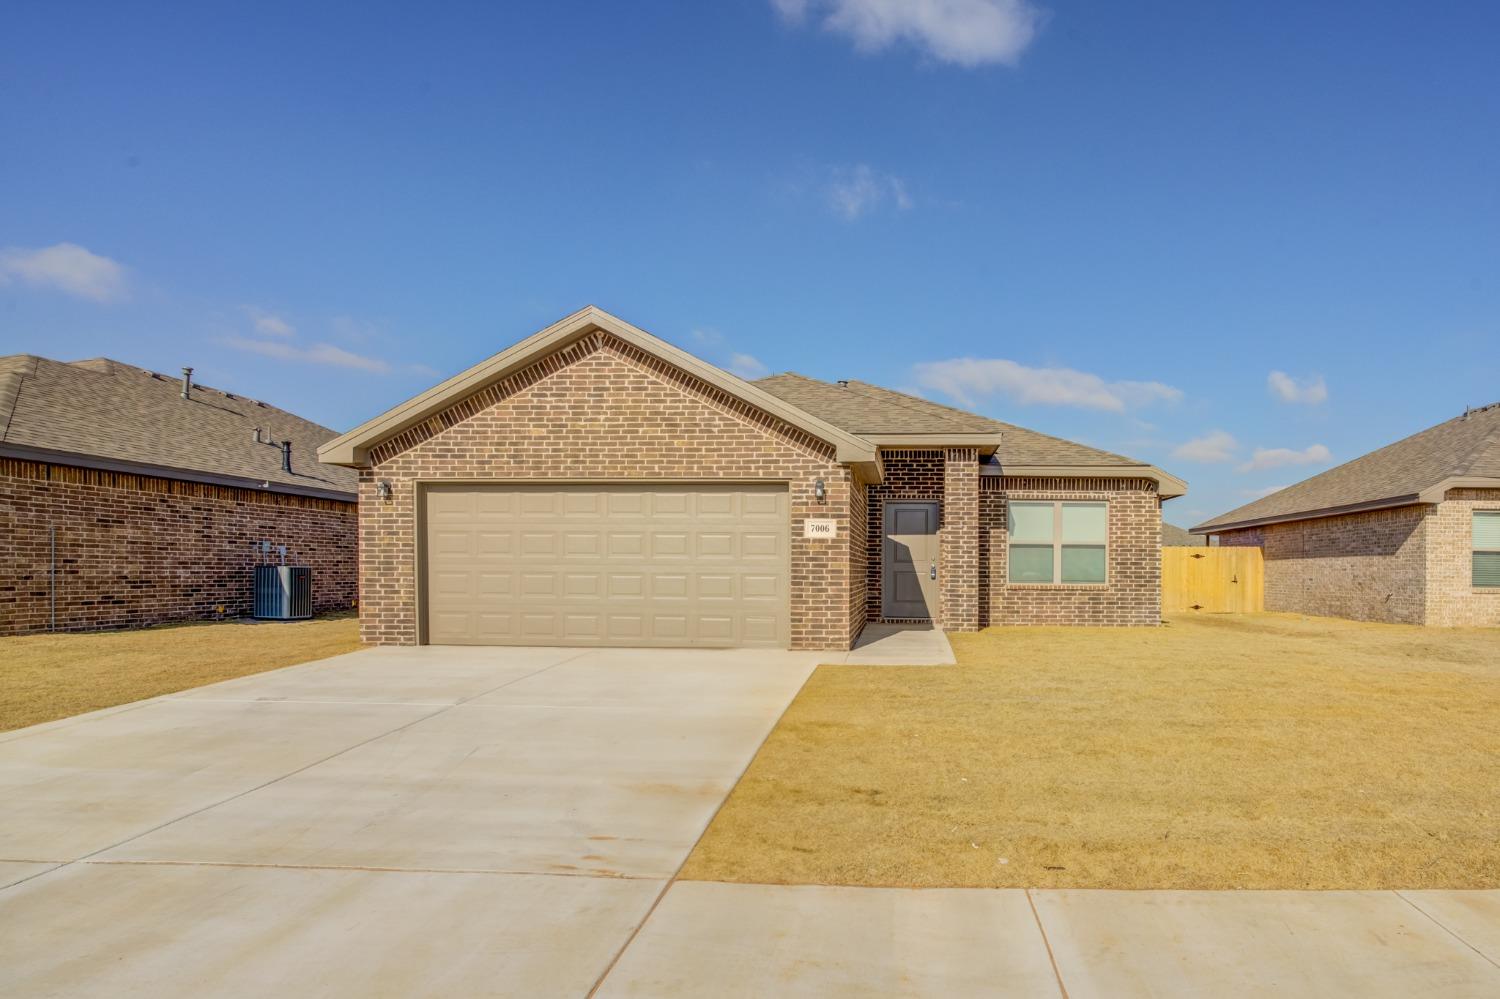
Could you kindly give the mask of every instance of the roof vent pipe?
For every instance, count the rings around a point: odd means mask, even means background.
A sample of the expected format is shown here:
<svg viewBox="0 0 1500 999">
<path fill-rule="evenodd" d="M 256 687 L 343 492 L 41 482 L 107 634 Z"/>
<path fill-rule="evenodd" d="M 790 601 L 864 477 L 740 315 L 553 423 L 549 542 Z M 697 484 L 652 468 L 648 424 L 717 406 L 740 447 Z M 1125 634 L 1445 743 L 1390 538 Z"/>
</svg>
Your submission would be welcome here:
<svg viewBox="0 0 1500 999">
<path fill-rule="evenodd" d="M 189 399 L 192 386 L 192 381 L 193 367 L 182 367 L 182 378 L 181 397 L 184 399 Z"/>
<path fill-rule="evenodd" d="M 837 383 L 841 388 L 847 388 L 849 383 L 848 380 L 838 380 Z"/>
<path fill-rule="evenodd" d="M 282 459 L 282 466 L 284 471 L 288 473 L 292 472 L 292 443 L 289 439 L 281 441 Z"/>
</svg>

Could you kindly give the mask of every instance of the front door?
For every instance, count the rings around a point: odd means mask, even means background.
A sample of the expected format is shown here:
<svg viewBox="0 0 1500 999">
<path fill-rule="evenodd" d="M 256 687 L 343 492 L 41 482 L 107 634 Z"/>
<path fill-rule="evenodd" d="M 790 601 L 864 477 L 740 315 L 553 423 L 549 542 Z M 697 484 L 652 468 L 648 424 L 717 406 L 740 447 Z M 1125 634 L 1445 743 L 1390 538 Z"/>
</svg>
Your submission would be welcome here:
<svg viewBox="0 0 1500 999">
<path fill-rule="evenodd" d="M 934 502 L 887 502 L 884 508 L 884 537 L 882 555 L 882 615 L 887 618 L 932 620 L 937 613 L 938 504 Z"/>
</svg>

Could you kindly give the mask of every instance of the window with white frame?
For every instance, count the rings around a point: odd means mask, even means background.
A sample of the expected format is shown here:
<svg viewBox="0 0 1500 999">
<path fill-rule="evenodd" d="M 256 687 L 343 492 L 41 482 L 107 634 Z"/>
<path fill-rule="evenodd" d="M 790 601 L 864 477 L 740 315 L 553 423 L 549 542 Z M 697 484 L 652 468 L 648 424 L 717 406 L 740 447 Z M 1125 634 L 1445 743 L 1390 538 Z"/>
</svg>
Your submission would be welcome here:
<svg viewBox="0 0 1500 999">
<path fill-rule="evenodd" d="M 1500 511 L 1474 511 L 1473 516 L 1472 545 L 1472 581 L 1475 588 L 1500 588 Z"/>
<path fill-rule="evenodd" d="M 1108 506 L 1103 502 L 1037 501 L 1013 501 L 1008 504 L 1008 580 L 1013 583 L 1036 584 L 1104 584 L 1107 580 L 1107 540 Z"/>
</svg>

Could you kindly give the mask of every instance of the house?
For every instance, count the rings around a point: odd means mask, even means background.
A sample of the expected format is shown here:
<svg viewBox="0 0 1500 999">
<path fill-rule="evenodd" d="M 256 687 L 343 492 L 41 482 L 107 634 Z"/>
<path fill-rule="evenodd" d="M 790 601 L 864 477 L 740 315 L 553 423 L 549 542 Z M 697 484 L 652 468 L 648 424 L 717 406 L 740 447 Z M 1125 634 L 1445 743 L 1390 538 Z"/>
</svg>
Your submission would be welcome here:
<svg viewBox="0 0 1500 999">
<path fill-rule="evenodd" d="M 1193 533 L 1218 536 L 1222 545 L 1260 546 L 1264 553 L 1266 609 L 1376 621 L 1447 626 L 1500 624 L 1500 403 L 1466 413 L 1194 527 Z"/>
<path fill-rule="evenodd" d="M 332 431 L 254 399 L 192 383 L 189 368 L 180 380 L 104 358 L 66 363 L 29 355 L 0 356 L 0 589 L 0 635 L 42 631 L 116 628 L 251 613 L 253 565 L 265 558 L 261 542 L 287 546 L 287 563 L 311 566 L 316 610 L 351 607 L 356 596 L 357 476 L 351 471 L 318 463 L 315 448 L 335 435 Z"/>
<path fill-rule="evenodd" d="M 321 447 L 323 461 L 360 470 L 361 634 L 371 643 L 790 647 L 796 649 L 848 649 L 868 620 L 931 621 L 960 632 L 995 624 L 1156 625 L 1160 606 L 1160 503 L 1185 491 L 1183 483 L 1150 465 L 860 382 L 827 383 L 792 374 L 746 382 L 596 308 L 587 307 Z"/>
</svg>

